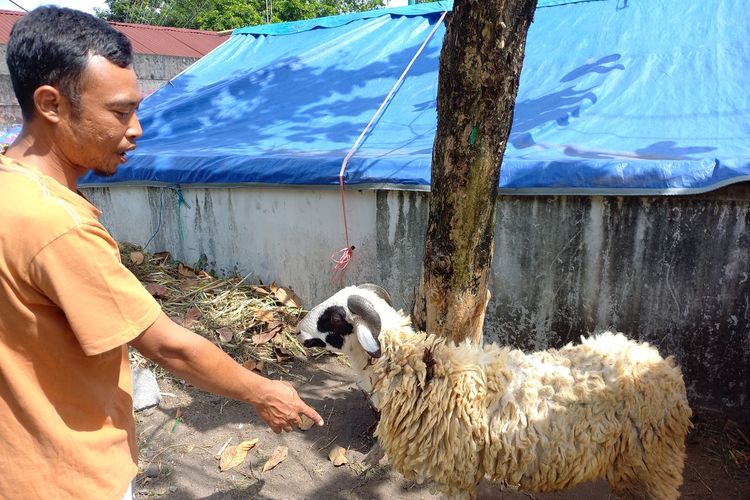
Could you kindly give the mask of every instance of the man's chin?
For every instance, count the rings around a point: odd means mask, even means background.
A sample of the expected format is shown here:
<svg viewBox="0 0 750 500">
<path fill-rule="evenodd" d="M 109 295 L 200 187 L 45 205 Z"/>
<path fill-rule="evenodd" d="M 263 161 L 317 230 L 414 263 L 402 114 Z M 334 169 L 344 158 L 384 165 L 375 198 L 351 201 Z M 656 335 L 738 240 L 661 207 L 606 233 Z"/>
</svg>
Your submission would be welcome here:
<svg viewBox="0 0 750 500">
<path fill-rule="evenodd" d="M 93 173 L 97 175 L 98 176 L 105 177 L 109 177 L 113 176 L 116 172 L 116 169 L 108 170 L 101 169 L 97 168 L 93 168 L 95 169 L 92 169 Z"/>
</svg>

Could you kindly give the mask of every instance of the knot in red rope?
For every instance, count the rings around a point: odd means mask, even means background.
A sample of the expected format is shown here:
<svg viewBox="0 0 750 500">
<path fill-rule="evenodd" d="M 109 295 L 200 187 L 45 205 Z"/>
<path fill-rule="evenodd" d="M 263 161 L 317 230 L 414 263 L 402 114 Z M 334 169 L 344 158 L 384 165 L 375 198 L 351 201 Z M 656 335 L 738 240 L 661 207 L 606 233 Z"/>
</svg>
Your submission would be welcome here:
<svg viewBox="0 0 750 500">
<path fill-rule="evenodd" d="M 347 267 L 353 256 L 353 252 L 356 246 L 352 246 L 341 249 L 332 254 L 331 259 L 334 263 L 334 265 L 331 276 L 331 280 L 334 285 L 342 285 L 346 267 Z"/>
</svg>

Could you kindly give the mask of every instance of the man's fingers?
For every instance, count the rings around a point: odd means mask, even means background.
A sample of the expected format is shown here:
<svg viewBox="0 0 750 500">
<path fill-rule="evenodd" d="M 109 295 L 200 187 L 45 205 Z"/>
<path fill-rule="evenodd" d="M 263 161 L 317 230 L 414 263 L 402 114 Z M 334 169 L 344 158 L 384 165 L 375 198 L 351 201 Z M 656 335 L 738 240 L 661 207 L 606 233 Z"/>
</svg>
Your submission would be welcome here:
<svg viewBox="0 0 750 500">
<path fill-rule="evenodd" d="M 324 422 L 323 418 L 311 407 L 303 403 L 303 407 L 301 408 L 301 412 L 308 417 L 319 426 L 323 426 Z"/>
<path fill-rule="evenodd" d="M 323 418 L 311 407 L 304 402 L 299 396 L 299 395 L 293 387 L 292 385 L 285 381 L 284 382 L 295 392 L 299 405 L 299 409 L 297 413 L 301 413 L 305 415 L 311 419 L 315 423 L 319 426 L 323 426 L 324 422 Z M 301 423 L 301 419 L 299 419 L 299 423 L 296 424 L 298 427 Z"/>
</svg>

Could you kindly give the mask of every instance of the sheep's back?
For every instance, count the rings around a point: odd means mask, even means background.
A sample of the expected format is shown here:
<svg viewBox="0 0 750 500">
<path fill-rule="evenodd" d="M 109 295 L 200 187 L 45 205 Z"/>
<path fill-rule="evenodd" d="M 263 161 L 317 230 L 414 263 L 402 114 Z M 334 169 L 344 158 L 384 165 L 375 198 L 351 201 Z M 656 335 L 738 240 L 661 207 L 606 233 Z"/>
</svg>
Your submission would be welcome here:
<svg viewBox="0 0 750 500">
<path fill-rule="evenodd" d="M 576 345 L 527 355 L 519 351 L 512 351 L 505 366 L 515 375 L 500 401 L 489 409 L 489 442 L 485 455 L 485 469 L 495 479 L 538 491 L 553 491 L 584 481 L 603 476 L 618 456 L 634 452 L 647 453 L 665 437 L 683 440 L 689 424 L 690 413 L 681 374 L 670 359 L 664 360 L 650 345 L 627 340 L 624 336 L 607 332 Z"/>
</svg>

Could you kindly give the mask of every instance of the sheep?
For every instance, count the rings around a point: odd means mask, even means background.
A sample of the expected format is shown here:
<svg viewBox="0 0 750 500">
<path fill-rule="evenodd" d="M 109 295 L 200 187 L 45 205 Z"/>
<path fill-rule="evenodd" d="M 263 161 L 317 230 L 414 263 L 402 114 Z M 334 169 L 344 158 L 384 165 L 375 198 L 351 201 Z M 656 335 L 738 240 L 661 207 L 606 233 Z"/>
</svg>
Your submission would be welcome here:
<svg viewBox="0 0 750 500">
<path fill-rule="evenodd" d="M 371 285 L 346 287 L 311 310 L 298 325 L 298 334 L 305 347 L 321 347 L 348 355 L 357 384 L 368 393 L 381 416 L 375 433 L 392 466 L 410 480 L 430 481 L 451 498 L 476 498 L 476 486 L 482 478 L 526 491 L 553 492 L 603 477 L 615 493 L 623 498 L 676 499 L 682 481 L 686 438 L 692 416 L 680 370 L 671 358 L 664 359 L 650 344 L 629 340 L 621 333 L 605 332 L 558 349 L 529 353 L 492 344 L 480 348 L 464 342 L 457 346 L 444 338 L 412 330 L 409 318 L 393 308 L 385 291 Z"/>
</svg>

